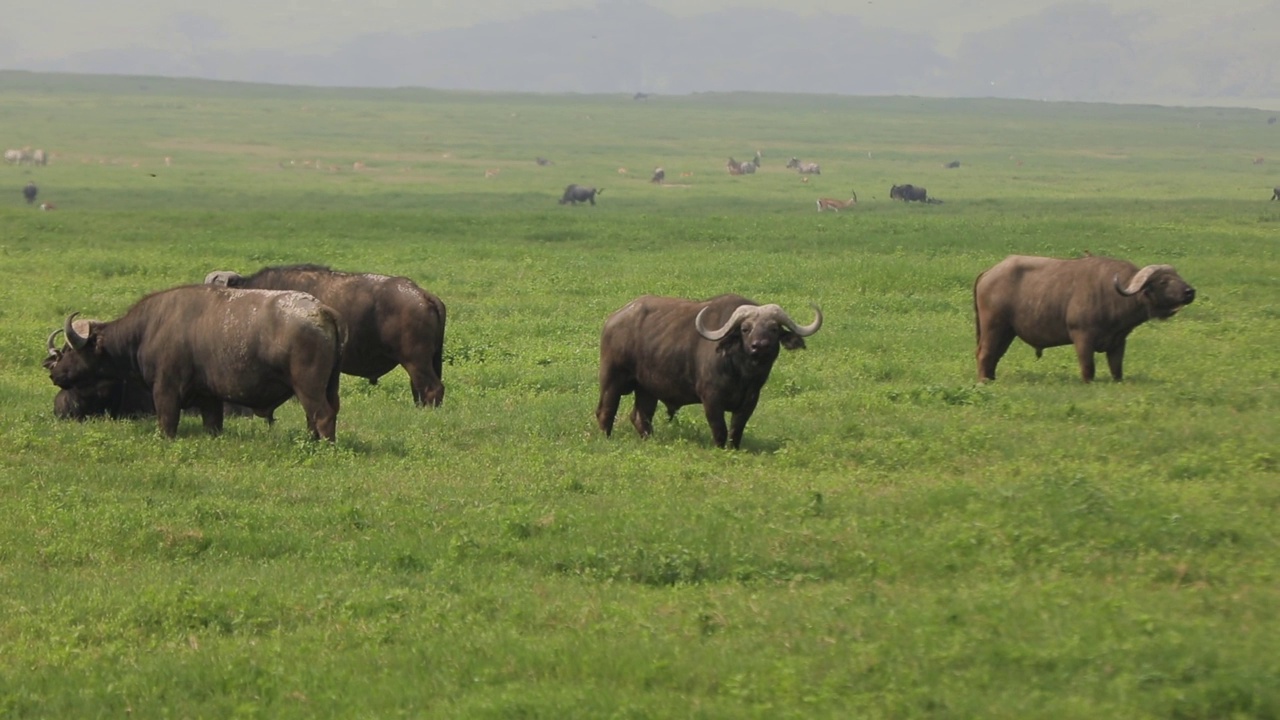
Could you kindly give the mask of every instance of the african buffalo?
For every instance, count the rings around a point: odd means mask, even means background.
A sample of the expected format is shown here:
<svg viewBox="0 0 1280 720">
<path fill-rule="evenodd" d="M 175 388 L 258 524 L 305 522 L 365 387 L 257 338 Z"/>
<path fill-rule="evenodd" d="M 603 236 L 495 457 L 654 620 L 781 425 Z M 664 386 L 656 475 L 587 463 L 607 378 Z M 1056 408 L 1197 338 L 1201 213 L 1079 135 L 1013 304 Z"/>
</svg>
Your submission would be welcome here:
<svg viewBox="0 0 1280 720">
<path fill-rule="evenodd" d="M 307 293 L 233 289 L 195 284 L 157 292 L 140 299 L 120 318 L 110 322 L 91 322 L 83 334 L 74 327 L 75 313 L 68 317 L 63 327 L 69 347 L 50 367 L 50 378 L 62 389 L 72 389 L 102 380 L 138 380 L 151 391 L 160 430 L 169 438 L 175 437 L 182 407 L 198 407 L 206 430 L 217 434 L 223 427 L 223 401 L 244 405 L 265 415 L 296 394 L 306 414 L 307 424 L 313 435 L 334 441 L 339 403 L 339 365 L 345 331 L 338 313 Z"/>
<path fill-rule="evenodd" d="M 701 302 L 646 294 L 608 316 L 601 337 L 600 397 L 595 416 L 601 429 L 610 436 L 621 396 L 635 392 L 635 406 L 630 419 L 642 438 L 651 435 L 653 414 L 660 400 L 672 416 L 682 406 L 701 403 L 717 446 L 739 447 L 744 428 L 750 418 L 781 347 L 791 350 L 805 348 L 804 338 L 813 335 L 822 326 L 822 312 L 815 306 L 816 320 L 808 326 L 798 326 L 779 305 L 759 305 L 739 295 L 724 295 Z M 732 412 L 732 428 L 727 430 L 723 413 Z"/>
<path fill-rule="evenodd" d="M 1195 292 L 1170 265 L 1149 265 L 1140 269 L 1127 261 L 1097 256 L 1069 259 L 1012 255 L 977 276 L 973 290 L 977 344 L 978 381 L 994 380 L 997 364 L 1016 336 L 1034 348 L 1038 358 L 1046 347 L 1074 345 L 1084 382 L 1092 381 L 1095 374 L 1094 353 L 1105 352 L 1112 377 L 1121 381 L 1126 339 L 1134 328 L 1152 318 L 1167 319 L 1194 300 Z"/>
<path fill-rule="evenodd" d="M 1270 199 L 1273 201 L 1280 200 L 1280 186 L 1273 189 L 1273 197 Z"/>
<path fill-rule="evenodd" d="M 29 181 L 24 187 L 22 193 L 24 198 L 28 204 L 33 204 L 38 194 L 38 188 L 33 181 Z"/>
<path fill-rule="evenodd" d="M 107 416 L 114 419 L 154 416 L 156 412 L 150 389 L 137 379 L 131 378 L 120 379 L 109 378 L 93 380 L 68 388 L 59 390 L 54 399 L 54 414 L 58 419 L 82 421 L 92 417 Z M 47 355 L 42 364 L 46 370 L 51 370 L 63 353 L 70 351 L 70 346 L 57 347 L 54 342 L 57 335 L 63 333 L 63 328 L 52 331 L 47 341 Z M 255 413 L 248 408 L 231 403 L 224 403 L 224 415 L 241 416 L 250 416 Z M 78 319 L 73 322 L 77 332 L 84 336 L 89 330 L 91 320 Z M 273 414 L 269 411 L 262 413 L 269 424 L 274 422 Z"/>
<path fill-rule="evenodd" d="M 408 373 L 414 402 L 420 405 L 440 406 L 445 394 L 442 372 L 447 307 L 439 298 L 405 277 L 335 271 L 321 265 L 300 265 L 264 268 L 248 278 L 231 271 L 215 271 L 206 276 L 205 283 L 236 288 L 275 290 L 294 290 L 309 293 L 338 312 L 346 327 L 347 338 L 343 348 L 341 367 L 343 373 L 368 379 L 372 384 L 399 365 Z"/>
<path fill-rule="evenodd" d="M 575 205 L 580 202 L 588 202 L 594 206 L 596 196 L 603 193 L 604 188 L 597 189 L 589 186 L 582 186 L 575 184 L 570 184 L 566 188 L 559 202 L 560 205 L 573 203 L 571 204 Z"/>
</svg>

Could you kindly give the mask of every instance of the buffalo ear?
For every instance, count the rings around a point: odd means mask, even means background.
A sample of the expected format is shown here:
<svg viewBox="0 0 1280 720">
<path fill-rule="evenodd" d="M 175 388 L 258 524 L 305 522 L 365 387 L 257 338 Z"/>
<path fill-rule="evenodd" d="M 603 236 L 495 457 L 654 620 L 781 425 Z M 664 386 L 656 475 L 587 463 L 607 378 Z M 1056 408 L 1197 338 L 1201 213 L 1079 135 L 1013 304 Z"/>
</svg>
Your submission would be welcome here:
<svg viewBox="0 0 1280 720">
<path fill-rule="evenodd" d="M 798 335 L 789 331 L 783 333 L 780 339 L 781 345 L 788 350 L 794 350 L 805 349 L 806 345 L 804 339 Z"/>
</svg>

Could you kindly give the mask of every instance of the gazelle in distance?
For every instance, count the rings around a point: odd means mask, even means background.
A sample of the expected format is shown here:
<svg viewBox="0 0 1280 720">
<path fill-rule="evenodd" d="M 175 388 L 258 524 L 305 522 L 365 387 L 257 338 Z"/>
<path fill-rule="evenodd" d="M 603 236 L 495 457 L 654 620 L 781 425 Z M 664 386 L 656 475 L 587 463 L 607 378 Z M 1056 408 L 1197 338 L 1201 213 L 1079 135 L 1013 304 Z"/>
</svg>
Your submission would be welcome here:
<svg viewBox="0 0 1280 720">
<path fill-rule="evenodd" d="M 820 198 L 816 201 L 818 211 L 821 212 L 828 209 L 838 212 L 843 209 L 846 209 L 856 204 L 857 200 L 856 192 L 851 191 L 852 195 L 850 199 L 846 201 L 830 198 Z"/>
</svg>

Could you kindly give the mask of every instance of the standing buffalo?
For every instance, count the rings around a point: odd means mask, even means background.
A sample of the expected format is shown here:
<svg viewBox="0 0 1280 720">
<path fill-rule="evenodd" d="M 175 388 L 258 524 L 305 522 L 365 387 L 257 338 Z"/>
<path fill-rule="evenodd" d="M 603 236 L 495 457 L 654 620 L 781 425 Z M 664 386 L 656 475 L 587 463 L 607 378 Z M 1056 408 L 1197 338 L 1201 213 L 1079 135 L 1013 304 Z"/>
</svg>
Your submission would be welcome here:
<svg viewBox="0 0 1280 720">
<path fill-rule="evenodd" d="M 779 305 L 759 305 L 739 295 L 723 295 L 703 302 L 647 295 L 634 300 L 608 317 L 601 338 L 600 395 L 596 416 L 600 428 L 610 436 L 621 396 L 635 392 L 635 406 L 630 419 L 642 438 L 652 434 L 652 416 L 660 400 L 672 416 L 682 406 L 701 403 L 717 446 L 739 447 L 744 428 L 753 413 L 781 346 L 791 350 L 805 348 L 804 338 L 815 334 L 822 325 L 822 312 L 815 306 L 816 320 L 808 326 L 798 326 Z M 732 412 L 732 429 L 726 429 L 724 412 Z"/>
<path fill-rule="evenodd" d="M 566 188 L 558 204 L 571 204 L 575 205 L 580 202 L 588 202 L 594 206 L 596 196 L 603 193 L 604 188 L 597 189 L 589 186 L 582 186 L 575 184 L 570 184 Z"/>
<path fill-rule="evenodd" d="M 651 178 L 651 183 L 660 183 L 664 182 L 665 178 L 665 170 L 661 167 L 656 167 Z"/>
<path fill-rule="evenodd" d="M 114 322 L 90 322 L 84 334 L 74 328 L 74 313 L 65 321 L 64 330 L 70 349 L 50 365 L 50 378 L 62 389 L 80 388 L 100 380 L 137 380 L 150 390 L 162 433 L 175 438 L 182 407 L 198 407 L 206 430 L 217 434 L 223 427 L 223 401 L 242 404 L 265 416 L 295 394 L 303 407 L 311 434 L 334 441 L 339 403 L 339 369 L 344 331 L 339 314 L 307 293 L 242 290 L 199 285 L 180 287 L 147 295 Z"/>
<path fill-rule="evenodd" d="M 442 377 L 443 353 L 447 309 L 440 299 L 407 278 L 373 274 L 338 272 L 324 266 L 305 264 L 264 268 L 248 278 L 231 271 L 215 271 L 206 276 L 205 283 L 238 288 L 273 290 L 295 290 L 311 294 L 339 314 L 347 329 L 341 364 L 342 372 L 374 382 L 400 364 L 409 375 L 414 401 L 420 405 L 440 406 L 445 393 Z"/>
<path fill-rule="evenodd" d="M 1270 199 L 1273 201 L 1280 200 L 1280 186 L 1273 189 L 1273 197 Z"/>
<path fill-rule="evenodd" d="M 29 181 L 24 187 L 22 193 L 24 198 L 28 204 L 33 204 L 38 194 L 38 188 L 33 181 Z"/>
<path fill-rule="evenodd" d="M 1016 336 L 1035 348 L 1038 358 L 1044 348 L 1071 344 L 1075 347 L 1083 380 L 1090 383 L 1095 375 L 1094 353 L 1105 352 L 1112 378 L 1122 380 L 1126 339 L 1132 330 L 1149 319 L 1167 319 L 1194 300 L 1195 292 L 1170 265 L 1149 265 L 1140 269 L 1127 261 L 1095 256 L 1069 260 L 1012 255 L 977 276 L 973 290 L 977 341 L 977 360 L 979 381 L 995 380 L 996 366 Z"/>
</svg>

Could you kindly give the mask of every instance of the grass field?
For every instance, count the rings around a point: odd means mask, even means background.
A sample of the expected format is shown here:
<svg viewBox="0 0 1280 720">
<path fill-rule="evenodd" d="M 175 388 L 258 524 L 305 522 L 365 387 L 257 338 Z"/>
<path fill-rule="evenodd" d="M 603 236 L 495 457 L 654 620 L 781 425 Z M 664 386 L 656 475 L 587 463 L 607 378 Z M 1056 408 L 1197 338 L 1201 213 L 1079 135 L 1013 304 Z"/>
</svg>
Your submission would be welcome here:
<svg viewBox="0 0 1280 720">
<path fill-rule="evenodd" d="M 0 144 L 53 150 L 48 168 L 0 166 L 0 337 L 0 717 L 1280 718 L 1280 298 L 1280 203 L 1269 203 L 1278 136 L 1263 111 L 924 99 L 710 95 L 652 98 L 301 89 L 142 78 L 93 78 L 0 73 Z M 410 276 L 449 304 L 443 407 L 416 410 L 399 369 L 375 386 L 344 379 L 336 445 L 309 441 L 296 403 L 280 408 L 276 426 L 237 418 L 215 439 L 188 417 L 170 442 L 148 421 L 56 422 L 42 361 L 45 336 L 71 312 L 113 319 L 146 292 L 203 279 L 205 272 L 294 262 Z M 689 407 L 642 442 L 622 416 L 612 439 L 594 427 L 599 330 L 606 315 L 643 292 L 705 298 L 726 291 L 784 305 L 807 323 L 813 301 L 827 318 L 806 349 L 780 357 L 739 452 L 715 450 L 699 409 Z M 1129 340 L 1125 383 L 1081 384 L 1072 350 L 1013 347 L 993 384 L 976 386 L 971 288 L 975 275 L 1010 253 L 1074 256 L 1085 251 L 1177 267 L 1200 297 L 1173 320 L 1140 326 Z M 555 200 L 569 181 L 606 187 L 597 206 L 561 207 Z M 944 205 L 890 203 L 890 183 L 925 185 Z M 861 202 L 840 215 L 814 212 L 817 196 L 847 198 L 852 188 Z M 728 177 L 723 162 L 765 153 L 757 176 Z M 18 191 L 33 178 L 56 212 L 27 208 Z M 823 166 L 807 184 L 781 166 L 793 155 Z M 660 164 L 668 187 L 647 182 Z"/>
</svg>

